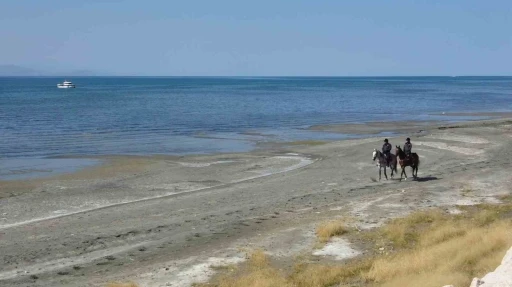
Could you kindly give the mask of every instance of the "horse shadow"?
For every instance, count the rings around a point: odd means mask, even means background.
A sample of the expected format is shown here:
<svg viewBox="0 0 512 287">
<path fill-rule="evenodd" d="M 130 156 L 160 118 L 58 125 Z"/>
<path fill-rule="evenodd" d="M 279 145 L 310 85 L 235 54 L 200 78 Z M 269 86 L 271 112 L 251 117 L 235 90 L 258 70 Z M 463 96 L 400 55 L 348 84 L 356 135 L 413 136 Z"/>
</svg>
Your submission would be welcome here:
<svg viewBox="0 0 512 287">
<path fill-rule="evenodd" d="M 433 176 L 427 176 L 423 177 L 419 177 L 415 179 L 415 181 L 420 182 L 426 182 L 434 180 L 439 180 L 440 178 Z"/>
<path fill-rule="evenodd" d="M 434 176 L 433 176 L 427 176 L 423 177 L 417 177 L 416 179 L 408 178 L 408 181 L 425 182 L 431 181 L 433 180 L 437 180 L 442 179 Z M 405 178 L 402 178 L 402 180 L 398 177 L 395 177 L 388 179 L 392 181 L 405 181 Z M 376 178 L 370 177 L 370 180 L 373 182 L 379 182 Z"/>
</svg>

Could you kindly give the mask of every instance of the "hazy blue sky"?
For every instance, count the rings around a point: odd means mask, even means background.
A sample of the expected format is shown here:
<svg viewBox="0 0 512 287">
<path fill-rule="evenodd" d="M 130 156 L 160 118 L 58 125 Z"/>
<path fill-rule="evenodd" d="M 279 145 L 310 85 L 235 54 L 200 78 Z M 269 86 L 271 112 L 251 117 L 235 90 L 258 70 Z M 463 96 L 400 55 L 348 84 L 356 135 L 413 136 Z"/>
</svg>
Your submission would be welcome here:
<svg viewBox="0 0 512 287">
<path fill-rule="evenodd" d="M 328 0 L 322 1 L 276 0 L 158 1 L 116 1 L 0 0 L 0 64 L 13 64 L 33 68 L 51 70 L 87 69 L 125 75 L 335 75 L 343 76 L 368 75 L 512 75 L 512 0 L 492 1 L 473 0 L 415 1 L 356 1 Z"/>
</svg>

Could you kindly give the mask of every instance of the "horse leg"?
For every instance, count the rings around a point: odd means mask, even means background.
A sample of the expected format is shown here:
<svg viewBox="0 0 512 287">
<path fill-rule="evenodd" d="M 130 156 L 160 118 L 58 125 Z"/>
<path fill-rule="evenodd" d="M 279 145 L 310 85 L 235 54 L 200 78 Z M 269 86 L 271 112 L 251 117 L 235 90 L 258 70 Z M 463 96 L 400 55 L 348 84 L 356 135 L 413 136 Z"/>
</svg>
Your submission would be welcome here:
<svg viewBox="0 0 512 287">
<path fill-rule="evenodd" d="M 404 167 L 403 166 L 402 171 L 405 176 L 405 180 L 407 180 L 408 176 L 407 178 L 406 170 L 405 172 L 406 167 Z"/>
<path fill-rule="evenodd" d="M 381 167 L 379 164 L 379 182 L 381 179 Z"/>
<path fill-rule="evenodd" d="M 384 174 L 387 181 L 388 179 L 386 171 L 386 167 L 384 167 Z"/>
</svg>

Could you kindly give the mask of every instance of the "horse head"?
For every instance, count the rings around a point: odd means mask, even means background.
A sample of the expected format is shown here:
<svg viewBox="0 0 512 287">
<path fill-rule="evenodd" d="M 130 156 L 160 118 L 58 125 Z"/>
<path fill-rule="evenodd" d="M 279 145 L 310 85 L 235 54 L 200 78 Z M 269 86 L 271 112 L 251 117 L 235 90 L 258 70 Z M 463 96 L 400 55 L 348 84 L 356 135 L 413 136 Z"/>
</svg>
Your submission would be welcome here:
<svg viewBox="0 0 512 287">
<path fill-rule="evenodd" d="M 396 147 L 395 154 L 398 158 L 403 159 L 407 156 L 405 154 L 399 145 L 397 146 Z"/>
<path fill-rule="evenodd" d="M 373 154 L 373 161 L 375 161 L 375 160 L 378 155 L 378 150 L 376 149 L 374 149 Z"/>
</svg>

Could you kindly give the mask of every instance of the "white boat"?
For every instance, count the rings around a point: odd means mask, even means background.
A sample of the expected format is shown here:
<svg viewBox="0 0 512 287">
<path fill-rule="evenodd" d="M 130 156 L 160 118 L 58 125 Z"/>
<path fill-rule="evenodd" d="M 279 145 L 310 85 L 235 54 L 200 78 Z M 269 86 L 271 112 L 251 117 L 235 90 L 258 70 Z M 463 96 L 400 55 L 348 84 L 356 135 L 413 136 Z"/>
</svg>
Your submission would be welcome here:
<svg viewBox="0 0 512 287">
<path fill-rule="evenodd" d="M 57 87 L 60 88 L 75 88 L 75 86 L 72 82 L 68 81 L 65 81 L 62 83 L 57 84 Z"/>
</svg>

